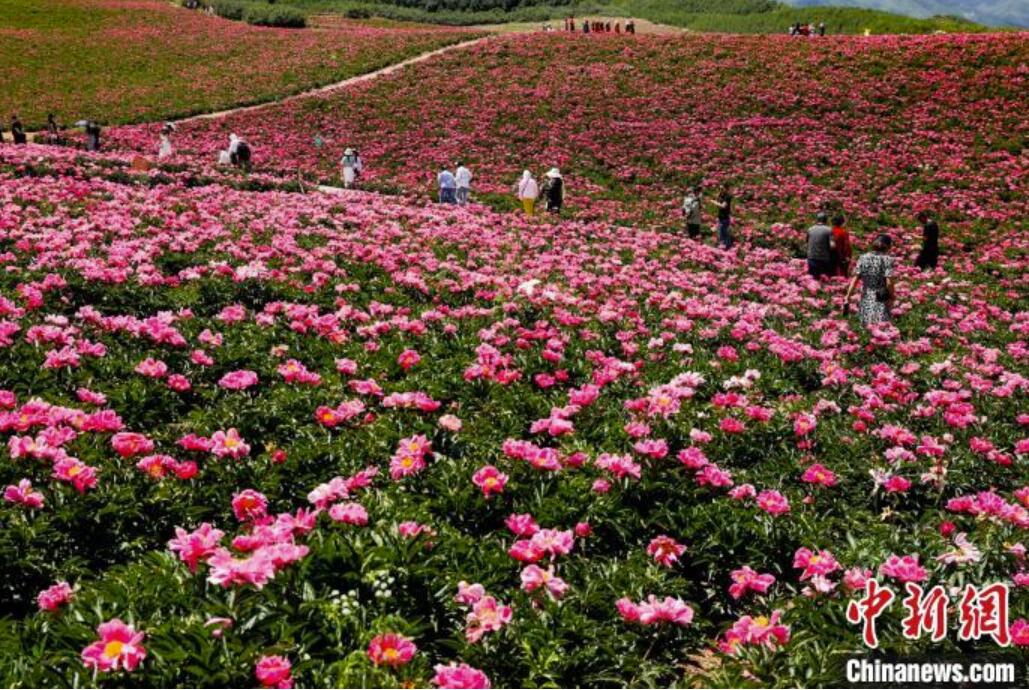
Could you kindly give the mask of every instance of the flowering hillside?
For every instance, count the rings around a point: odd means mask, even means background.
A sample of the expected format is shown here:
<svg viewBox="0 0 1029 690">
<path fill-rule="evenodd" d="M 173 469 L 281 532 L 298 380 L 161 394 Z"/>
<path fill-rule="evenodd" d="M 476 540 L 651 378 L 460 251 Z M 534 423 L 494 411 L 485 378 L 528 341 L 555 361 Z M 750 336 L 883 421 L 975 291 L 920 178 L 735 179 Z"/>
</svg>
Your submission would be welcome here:
<svg viewBox="0 0 1029 690">
<path fill-rule="evenodd" d="M 125 155 L 93 158 L 58 149 L 7 147 L 0 154 L 0 428 L 7 454 L 0 466 L 0 597 L 9 616 L 0 621 L 0 680 L 9 685 L 396 686 L 403 683 L 441 687 L 714 684 L 809 685 L 841 682 L 826 658 L 863 649 L 860 627 L 845 621 L 846 604 L 873 574 L 889 585 L 1009 582 L 1012 645 L 1029 645 L 1025 531 L 1029 526 L 1026 261 L 1029 241 L 999 200 L 987 207 L 999 229 L 969 254 L 946 257 L 947 274 L 897 267 L 897 323 L 864 331 L 838 311 L 843 284 L 809 280 L 787 241 L 752 234 L 740 255 L 685 241 L 677 234 L 586 219 L 541 224 L 481 207 L 458 209 L 368 193 L 296 193 L 266 175 L 246 182 L 196 168 L 133 173 Z M 893 652 L 994 650 L 994 641 L 906 640 L 900 610 L 879 618 L 880 646 Z M 953 160 L 951 183 L 975 199 L 997 182 Z M 925 202 L 957 203 L 927 185 Z"/>
<path fill-rule="evenodd" d="M 674 215 L 685 184 L 702 180 L 711 190 L 726 181 L 735 188 L 741 216 L 766 228 L 775 223 L 806 223 L 819 204 L 840 207 L 858 228 L 870 230 L 906 223 L 919 208 L 936 206 L 950 227 L 979 240 L 998 227 L 1005 231 L 1029 215 L 1026 162 L 1029 43 L 1025 35 L 834 38 L 824 41 L 770 37 L 690 36 L 588 37 L 539 34 L 496 39 L 352 88 L 222 120 L 190 124 L 178 134 L 178 146 L 187 158 L 210 162 L 233 131 L 253 142 L 258 169 L 302 170 L 321 178 L 338 178 L 337 160 L 344 146 L 360 147 L 369 187 L 434 193 L 435 172 L 461 158 L 475 171 L 478 196 L 502 207 L 514 207 L 509 190 L 524 167 L 539 173 L 555 164 L 564 170 L 571 210 L 581 217 L 677 225 Z M 154 151 L 157 130 L 140 127 L 114 133 L 121 145 Z"/>
<path fill-rule="evenodd" d="M 164 0 L 48 0 L 43 10 L 35 0 L 5 0 L 0 26 L 0 108 L 6 129 L 9 114 L 18 113 L 29 128 L 42 128 L 50 111 L 66 126 L 84 117 L 104 123 L 155 121 L 244 104 L 262 102 L 381 68 L 422 52 L 467 38 L 468 32 L 437 27 L 379 28 L 334 19 L 306 29 L 259 28 L 186 9 Z"/>
</svg>

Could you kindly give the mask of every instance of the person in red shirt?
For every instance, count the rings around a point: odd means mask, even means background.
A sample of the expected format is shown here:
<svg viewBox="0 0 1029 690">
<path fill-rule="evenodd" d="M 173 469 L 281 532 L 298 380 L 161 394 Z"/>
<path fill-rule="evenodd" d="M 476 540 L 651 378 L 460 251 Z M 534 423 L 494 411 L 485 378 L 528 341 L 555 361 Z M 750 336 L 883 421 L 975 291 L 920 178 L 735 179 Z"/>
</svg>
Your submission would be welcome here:
<svg viewBox="0 0 1029 690">
<path fill-rule="evenodd" d="M 832 218 L 832 234 L 834 242 L 833 256 L 834 274 L 838 276 L 849 277 L 852 260 L 852 246 L 849 233 L 845 227 L 845 219 L 842 214 L 838 214 Z"/>
</svg>

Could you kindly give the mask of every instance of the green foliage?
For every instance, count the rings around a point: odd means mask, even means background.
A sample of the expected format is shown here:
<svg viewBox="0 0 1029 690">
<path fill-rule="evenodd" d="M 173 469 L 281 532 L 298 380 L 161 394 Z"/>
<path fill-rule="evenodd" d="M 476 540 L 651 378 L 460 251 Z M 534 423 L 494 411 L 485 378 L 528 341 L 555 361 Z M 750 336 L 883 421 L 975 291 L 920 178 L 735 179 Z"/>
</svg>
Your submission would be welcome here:
<svg viewBox="0 0 1029 690">
<path fill-rule="evenodd" d="M 296 28 L 302 28 L 306 26 L 307 20 L 305 13 L 293 7 L 286 7 L 269 4 L 250 4 L 244 13 L 243 18 L 247 23 L 254 25 Z"/>
<path fill-rule="evenodd" d="M 249 4 L 240 0 L 212 0 L 209 5 L 215 14 L 223 18 L 238 21 L 243 20 L 244 16 L 248 9 Z"/>
</svg>

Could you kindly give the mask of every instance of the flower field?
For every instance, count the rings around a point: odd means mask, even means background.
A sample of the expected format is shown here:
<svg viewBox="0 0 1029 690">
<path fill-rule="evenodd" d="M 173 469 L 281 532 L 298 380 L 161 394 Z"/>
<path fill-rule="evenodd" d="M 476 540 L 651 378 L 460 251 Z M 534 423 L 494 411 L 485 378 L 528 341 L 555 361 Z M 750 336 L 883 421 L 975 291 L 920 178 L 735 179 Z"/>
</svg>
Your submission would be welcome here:
<svg viewBox="0 0 1029 690">
<path fill-rule="evenodd" d="M 425 51 L 467 38 L 467 32 L 439 27 L 379 28 L 337 20 L 298 30 L 255 27 L 191 11 L 162 0 L 49 0 L 44 8 L 33 0 L 7 0 L 0 21 L 0 107 L 6 130 L 10 113 L 18 113 L 28 128 L 43 128 L 49 111 L 66 125 L 87 117 L 108 124 L 159 120 L 265 101 L 377 69 Z"/>
<path fill-rule="evenodd" d="M 323 178 L 337 177 L 340 152 L 349 145 L 361 149 L 368 186 L 386 190 L 401 189 L 433 196 L 437 169 L 462 158 L 476 174 L 475 192 L 491 204 L 514 207 L 509 190 L 524 167 L 539 173 L 556 164 L 565 173 L 570 209 L 579 216 L 632 222 L 669 223 L 685 185 L 701 179 L 712 190 L 725 181 L 734 186 L 741 216 L 762 224 L 808 222 L 814 206 L 835 204 L 868 229 L 899 224 L 924 205 L 941 204 L 948 222 L 979 236 L 1027 215 L 1025 161 L 1029 44 L 1026 34 L 900 37 L 836 37 L 829 42 L 791 40 L 787 37 L 677 36 L 589 37 L 535 34 L 493 40 L 342 91 L 237 116 L 185 125 L 177 141 L 183 155 L 210 162 L 231 131 L 250 138 L 259 168 L 302 170 Z M 114 132 L 122 146 L 152 152 L 157 130 L 149 127 Z"/>
<path fill-rule="evenodd" d="M 176 157 L 142 173 L 131 166 L 137 150 L 152 150 L 152 125 L 114 129 L 113 152 L 94 155 L 51 146 L 0 147 L 0 579 L 0 683 L 21 686 L 273 687 L 838 686 L 843 656 L 867 650 L 847 607 L 873 577 L 903 593 L 905 584 L 943 587 L 956 609 L 944 639 L 909 639 L 899 601 L 877 619 L 879 649 L 900 655 L 997 653 L 994 638 L 958 639 L 956 605 L 966 584 L 1010 586 L 1008 653 L 1029 647 L 1029 376 L 1025 34 L 806 43 L 718 36 L 585 41 L 545 35 L 500 38 L 343 91 L 179 128 Z M 819 204 L 851 215 L 860 252 L 872 231 L 888 231 L 898 239 L 895 322 L 866 330 L 841 311 L 844 281 L 809 279 L 798 248 L 801 226 Z M 673 215 L 683 183 L 699 179 L 737 190 L 740 244 L 732 252 L 685 240 Z M 509 182 L 528 164 L 562 166 L 572 210 L 565 219 L 531 220 L 507 211 Z M 460 155 L 473 167 L 480 203 L 463 208 L 424 203 L 431 172 Z M 360 146 L 373 191 L 317 192 L 296 179 L 332 179 L 339 147 Z M 922 273 L 909 260 L 918 239 L 910 217 L 921 208 L 937 208 L 944 231 L 941 269 Z M 215 170 L 211 155 L 234 130 L 255 144 L 255 175 Z"/>
</svg>

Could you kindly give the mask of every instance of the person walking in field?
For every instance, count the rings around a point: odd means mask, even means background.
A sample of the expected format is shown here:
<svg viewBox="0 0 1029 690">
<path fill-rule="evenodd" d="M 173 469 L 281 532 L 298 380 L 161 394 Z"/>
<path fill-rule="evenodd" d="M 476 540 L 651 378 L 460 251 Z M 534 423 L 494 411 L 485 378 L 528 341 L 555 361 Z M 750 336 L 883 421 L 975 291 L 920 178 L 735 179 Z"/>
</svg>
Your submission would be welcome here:
<svg viewBox="0 0 1029 690">
<path fill-rule="evenodd" d="M 100 150 L 101 142 L 100 136 L 101 134 L 101 128 L 95 121 L 89 120 L 84 122 L 84 129 L 86 136 L 86 147 L 87 151 L 95 152 Z"/>
<path fill-rule="evenodd" d="M 889 235 L 883 234 L 877 237 L 872 246 L 872 251 L 861 256 L 855 266 L 855 274 L 848 287 L 844 301 L 844 313 L 849 313 L 850 296 L 858 283 L 862 283 L 862 291 L 859 306 L 859 319 L 865 327 L 891 320 L 891 309 L 894 298 L 893 272 L 894 268 L 894 259 L 888 255 L 892 245 L 892 239 Z"/>
<path fill-rule="evenodd" d="M 562 210 L 564 198 L 564 183 L 559 169 L 555 167 L 548 171 L 545 176 L 546 180 L 544 184 L 543 191 L 547 211 L 551 213 L 559 214 Z"/>
<path fill-rule="evenodd" d="M 525 170 L 516 186 L 516 193 L 518 198 L 522 204 L 523 209 L 527 217 L 532 217 L 534 213 L 535 202 L 539 195 L 539 186 L 529 170 Z"/>
<path fill-rule="evenodd" d="M 354 148 L 347 147 L 340 161 L 344 188 L 349 189 L 354 186 L 363 168 L 363 163 L 358 153 Z"/>
<path fill-rule="evenodd" d="M 852 256 L 853 251 L 850 236 L 845 226 L 845 217 L 841 214 L 837 214 L 832 218 L 834 253 L 834 259 L 833 263 L 834 275 L 844 277 L 849 277 L 851 268 Z"/>
<path fill-rule="evenodd" d="M 915 263 L 917 267 L 923 270 L 935 270 L 938 264 L 939 248 L 939 226 L 929 211 L 921 211 L 917 216 L 917 220 L 922 226 L 923 239 L 921 248 Z"/>
<path fill-rule="evenodd" d="M 56 145 L 60 143 L 60 129 L 53 113 L 49 113 L 47 119 L 47 143 L 51 145 Z"/>
<path fill-rule="evenodd" d="M 461 162 L 459 162 L 455 171 L 456 191 L 456 200 L 459 205 L 463 206 L 468 204 L 470 193 L 470 187 L 472 180 L 472 172 Z"/>
<path fill-rule="evenodd" d="M 27 143 L 27 136 L 25 132 L 24 127 L 17 114 L 13 114 L 11 121 L 11 130 L 14 144 L 19 145 Z"/>
<path fill-rule="evenodd" d="M 171 157 L 173 153 L 173 149 L 171 141 L 171 135 L 175 130 L 175 126 L 170 122 L 165 122 L 161 129 L 160 136 L 160 142 L 158 154 L 158 159 L 164 160 Z"/>
<path fill-rule="evenodd" d="M 685 220 L 686 230 L 689 238 L 694 240 L 698 238 L 700 234 L 702 218 L 702 192 L 699 185 L 695 185 L 687 191 L 682 206 L 682 212 Z"/>
<path fill-rule="evenodd" d="M 714 202 L 717 209 L 717 222 L 718 240 L 719 244 L 724 250 L 728 250 L 732 248 L 734 241 L 731 231 L 732 203 L 733 197 L 727 184 L 720 191 L 717 198 Z"/>
<path fill-rule="evenodd" d="M 447 169 L 444 169 L 438 174 L 437 179 L 439 187 L 439 203 L 450 204 L 457 204 L 456 193 L 457 182 L 454 173 Z"/>
<path fill-rule="evenodd" d="M 807 231 L 807 252 L 808 274 L 815 278 L 831 275 L 833 271 L 832 260 L 835 247 L 832 228 L 827 225 L 828 219 L 827 214 L 823 211 L 819 211 L 816 217 L 816 224 L 811 226 Z"/>
</svg>

